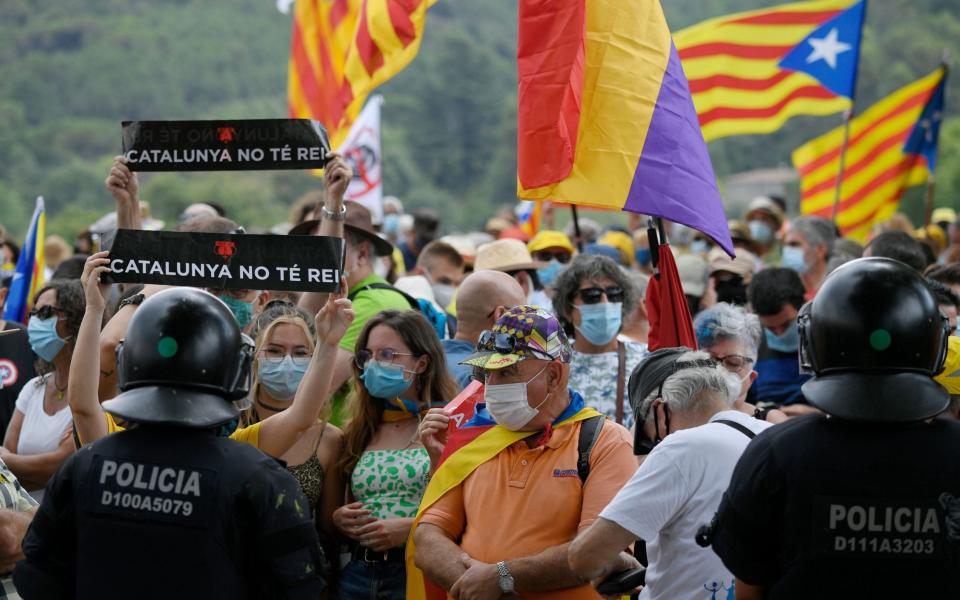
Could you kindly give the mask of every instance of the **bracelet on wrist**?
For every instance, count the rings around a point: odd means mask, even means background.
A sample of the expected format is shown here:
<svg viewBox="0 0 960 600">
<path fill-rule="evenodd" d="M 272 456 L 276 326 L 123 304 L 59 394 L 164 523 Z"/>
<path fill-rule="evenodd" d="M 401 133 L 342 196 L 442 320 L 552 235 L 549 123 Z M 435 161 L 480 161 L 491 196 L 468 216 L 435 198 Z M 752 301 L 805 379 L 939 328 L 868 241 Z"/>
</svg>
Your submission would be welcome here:
<svg viewBox="0 0 960 600">
<path fill-rule="evenodd" d="M 326 206 L 322 206 L 320 211 L 322 219 L 328 219 L 332 221 L 345 221 L 346 215 L 346 207 L 341 205 L 341 209 L 337 212 L 330 211 Z"/>
</svg>

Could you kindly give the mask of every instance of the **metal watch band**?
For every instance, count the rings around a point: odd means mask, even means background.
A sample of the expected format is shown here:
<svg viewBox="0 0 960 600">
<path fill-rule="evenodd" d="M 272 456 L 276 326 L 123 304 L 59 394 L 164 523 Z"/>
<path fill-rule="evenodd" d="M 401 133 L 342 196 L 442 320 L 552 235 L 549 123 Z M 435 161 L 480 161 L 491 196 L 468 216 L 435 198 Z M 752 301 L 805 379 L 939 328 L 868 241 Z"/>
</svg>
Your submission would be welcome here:
<svg viewBox="0 0 960 600">
<path fill-rule="evenodd" d="M 341 207 L 340 211 L 335 213 L 336 212 L 331 211 L 324 206 L 321 206 L 321 212 L 322 218 L 327 219 L 334 221 L 344 221 L 346 217 L 346 206 Z"/>
</svg>

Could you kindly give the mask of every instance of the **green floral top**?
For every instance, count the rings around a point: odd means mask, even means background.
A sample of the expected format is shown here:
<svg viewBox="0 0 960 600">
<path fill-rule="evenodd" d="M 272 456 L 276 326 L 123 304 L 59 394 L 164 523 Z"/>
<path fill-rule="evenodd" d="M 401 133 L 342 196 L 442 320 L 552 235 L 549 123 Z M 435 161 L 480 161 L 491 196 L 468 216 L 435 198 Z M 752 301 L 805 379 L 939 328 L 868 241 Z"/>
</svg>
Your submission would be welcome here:
<svg viewBox="0 0 960 600">
<path fill-rule="evenodd" d="M 367 451 L 362 454 L 351 475 L 351 487 L 354 498 L 371 511 L 373 516 L 379 519 L 402 518 L 411 518 L 415 516 L 429 478 L 430 461 L 425 449 L 421 448 L 396 450 L 377 450 Z"/>
</svg>

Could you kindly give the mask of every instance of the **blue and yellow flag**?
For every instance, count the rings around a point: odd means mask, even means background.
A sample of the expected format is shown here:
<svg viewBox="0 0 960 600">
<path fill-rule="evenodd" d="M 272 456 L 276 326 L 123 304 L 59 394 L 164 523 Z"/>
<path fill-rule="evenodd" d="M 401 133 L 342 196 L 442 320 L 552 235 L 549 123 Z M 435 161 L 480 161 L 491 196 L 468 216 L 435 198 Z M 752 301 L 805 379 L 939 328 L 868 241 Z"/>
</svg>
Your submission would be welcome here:
<svg viewBox="0 0 960 600">
<path fill-rule="evenodd" d="M 43 198 L 39 196 L 36 201 L 36 206 L 16 267 L 12 280 L 3 315 L 3 319 L 25 323 L 35 294 L 43 286 L 45 264 L 43 243 L 45 238 L 45 210 Z"/>
</svg>

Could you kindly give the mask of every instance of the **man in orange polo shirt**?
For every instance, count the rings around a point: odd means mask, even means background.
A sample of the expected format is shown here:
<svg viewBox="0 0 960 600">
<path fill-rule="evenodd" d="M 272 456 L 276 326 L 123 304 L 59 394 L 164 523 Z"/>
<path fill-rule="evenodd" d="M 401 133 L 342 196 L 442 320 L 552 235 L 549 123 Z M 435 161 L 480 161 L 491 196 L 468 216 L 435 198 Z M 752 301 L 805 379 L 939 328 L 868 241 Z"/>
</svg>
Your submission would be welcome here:
<svg viewBox="0 0 960 600">
<path fill-rule="evenodd" d="M 585 408 L 582 396 L 567 387 L 571 351 L 558 320 L 536 307 L 522 306 L 508 310 L 480 340 L 479 351 L 463 362 L 485 370 L 485 404 L 478 404 L 475 419 L 486 419 L 510 430 L 531 433 L 476 468 L 465 480 L 424 511 L 415 533 L 416 563 L 430 579 L 458 598 L 496 598 L 513 593 L 524 599 L 554 598 L 595 600 L 600 597 L 586 581 L 571 572 L 566 557 L 567 547 L 579 530 L 590 525 L 637 469 L 629 434 L 625 428 L 601 417 L 596 439 L 589 456 L 589 471 L 583 483 L 578 470 L 578 444 L 584 420 L 571 419 Z"/>
</svg>

